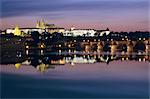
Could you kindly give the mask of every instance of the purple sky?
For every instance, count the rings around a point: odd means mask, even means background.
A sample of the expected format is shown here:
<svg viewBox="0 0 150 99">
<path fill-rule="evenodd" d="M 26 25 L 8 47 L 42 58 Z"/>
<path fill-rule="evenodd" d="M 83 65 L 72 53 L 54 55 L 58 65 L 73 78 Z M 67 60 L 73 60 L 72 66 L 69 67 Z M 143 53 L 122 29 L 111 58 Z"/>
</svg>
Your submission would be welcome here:
<svg viewBox="0 0 150 99">
<path fill-rule="evenodd" d="M 110 28 L 110 30 L 115 31 L 149 31 L 148 27 L 149 11 L 149 0 L 1 0 L 1 4 L 2 4 L 0 21 L 2 22 L 2 27 L 0 27 L 0 29 L 4 29 L 14 27 L 15 25 L 19 25 L 21 27 L 34 27 L 37 19 L 45 19 L 45 21 L 49 23 L 53 23 L 61 27 L 68 28 L 72 27 L 70 26 L 74 26 L 77 28 L 86 28 L 103 29 Z"/>
</svg>

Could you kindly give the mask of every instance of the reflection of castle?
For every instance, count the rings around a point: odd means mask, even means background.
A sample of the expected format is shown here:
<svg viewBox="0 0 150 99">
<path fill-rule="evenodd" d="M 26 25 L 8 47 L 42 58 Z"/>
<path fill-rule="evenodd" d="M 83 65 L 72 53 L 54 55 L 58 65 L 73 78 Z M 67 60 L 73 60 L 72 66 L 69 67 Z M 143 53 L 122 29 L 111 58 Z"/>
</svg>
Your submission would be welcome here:
<svg viewBox="0 0 150 99">
<path fill-rule="evenodd" d="M 141 55 L 142 54 L 133 55 L 135 54 L 131 55 L 124 54 L 118 55 L 102 54 L 85 54 L 87 55 L 83 54 L 78 55 L 74 54 L 69 54 L 71 55 L 53 55 L 45 56 L 41 58 L 36 56 L 31 55 L 29 60 L 24 61 L 26 62 L 21 63 L 25 65 L 30 65 L 34 66 L 37 70 L 43 72 L 50 68 L 55 68 L 57 64 L 58 65 L 64 65 L 69 63 L 70 65 L 81 64 L 92 64 L 100 62 L 100 63 L 104 63 L 108 64 L 113 61 L 119 61 L 117 60 L 126 61 L 133 60 L 141 62 L 141 61 L 145 62 L 143 61 L 149 61 L 150 56 L 149 58 L 149 56 Z M 20 63 L 16 63 L 15 65 L 16 69 L 19 69 L 21 65 L 22 64 Z"/>
</svg>

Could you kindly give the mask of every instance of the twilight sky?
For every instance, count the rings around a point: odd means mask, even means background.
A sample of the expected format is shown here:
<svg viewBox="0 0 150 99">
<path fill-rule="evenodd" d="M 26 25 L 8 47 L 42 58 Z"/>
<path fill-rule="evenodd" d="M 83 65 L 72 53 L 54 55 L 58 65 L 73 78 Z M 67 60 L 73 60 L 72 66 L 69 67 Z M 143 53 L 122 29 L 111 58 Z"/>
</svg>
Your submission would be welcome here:
<svg viewBox="0 0 150 99">
<path fill-rule="evenodd" d="M 148 24 L 149 18 L 149 0 L 1 0 L 1 15 L 0 20 L 2 23 L 2 27 L 1 25 L 0 29 L 4 29 L 14 27 L 15 25 L 19 25 L 21 27 L 35 27 L 36 21 L 37 20 L 41 19 L 45 19 L 45 21 L 49 23 L 53 23 L 60 27 L 69 28 L 73 26 L 77 28 L 86 28 L 103 29 L 110 28 L 111 31 L 139 31 L 137 30 L 145 31 L 149 31 L 148 26 L 150 25 Z"/>
</svg>

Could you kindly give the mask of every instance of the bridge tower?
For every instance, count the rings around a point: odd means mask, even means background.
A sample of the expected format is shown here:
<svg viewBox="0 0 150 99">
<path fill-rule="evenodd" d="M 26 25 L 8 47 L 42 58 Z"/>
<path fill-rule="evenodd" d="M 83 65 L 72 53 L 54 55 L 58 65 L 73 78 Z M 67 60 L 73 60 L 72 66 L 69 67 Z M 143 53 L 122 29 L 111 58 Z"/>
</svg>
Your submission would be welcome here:
<svg viewBox="0 0 150 99">
<path fill-rule="evenodd" d="M 97 47 L 97 52 L 100 53 L 103 51 L 103 46 L 102 42 L 98 42 Z"/>
<path fill-rule="evenodd" d="M 116 53 L 117 51 L 117 43 L 114 41 L 112 41 L 111 44 L 111 53 L 112 55 Z"/>
<path fill-rule="evenodd" d="M 128 41 L 127 44 L 127 54 L 129 54 L 133 52 L 133 42 L 132 41 Z"/>
</svg>

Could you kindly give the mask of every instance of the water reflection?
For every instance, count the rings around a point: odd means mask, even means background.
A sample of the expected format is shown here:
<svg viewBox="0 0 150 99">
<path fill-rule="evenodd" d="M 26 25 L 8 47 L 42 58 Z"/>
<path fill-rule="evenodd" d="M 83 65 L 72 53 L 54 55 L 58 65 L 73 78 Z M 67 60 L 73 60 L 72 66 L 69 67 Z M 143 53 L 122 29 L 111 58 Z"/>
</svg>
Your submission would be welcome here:
<svg viewBox="0 0 150 99">
<path fill-rule="evenodd" d="M 37 70 L 43 72 L 50 68 L 54 69 L 56 67 L 54 66 L 69 64 L 72 66 L 75 66 L 77 64 L 90 64 L 101 63 L 105 63 L 109 65 L 112 61 L 119 61 L 117 60 L 124 61 L 128 61 L 128 60 L 141 62 L 142 61 L 149 61 L 150 57 L 144 53 L 138 52 L 140 53 L 133 53 L 117 52 L 114 54 L 111 53 L 113 52 L 101 52 L 103 53 L 95 52 L 87 52 L 89 53 L 76 51 L 72 52 L 45 52 L 45 50 L 37 50 L 33 49 L 35 50 L 28 50 L 28 54 L 27 52 L 24 58 L 24 61 L 20 62 L 22 64 L 26 65 L 30 65 L 34 66 Z M 16 66 L 17 69 L 21 66 L 17 63 Z M 22 57 L 20 53 L 19 52 L 19 56 L 17 52 L 17 57 Z"/>
<path fill-rule="evenodd" d="M 148 50 L 148 48 L 143 46 L 143 49 L 141 46 L 141 49 L 137 43 L 133 51 L 133 44 L 132 42 L 128 42 L 127 47 L 124 43 L 124 45 L 118 45 L 118 42 L 113 42 L 112 40 L 111 44 L 107 42 L 105 44 L 101 42 L 96 43 L 87 41 L 80 44 L 76 43 L 65 44 L 54 44 L 50 46 L 45 46 L 44 43 L 42 43 L 38 45 L 23 45 L 23 47 L 19 49 L 19 50 L 15 48 L 13 49 L 2 49 L 2 59 L 1 63 L 4 64 L 15 64 L 15 66 L 18 70 L 21 66 L 21 64 L 26 65 L 30 65 L 34 67 L 38 70 L 43 72 L 48 69 L 51 68 L 55 68 L 55 66 L 69 64 L 72 66 L 74 66 L 77 64 L 90 64 L 101 63 L 105 63 L 108 65 L 113 61 L 117 61 L 119 60 L 124 61 L 128 61 L 128 60 L 141 62 L 142 61 L 150 61 L 150 57 L 147 50 Z M 135 50 L 135 48 L 137 49 L 139 50 Z"/>
<path fill-rule="evenodd" d="M 95 48 L 95 51 L 75 50 L 72 49 L 63 51 L 61 48 L 57 50 L 53 50 L 53 51 L 48 48 L 36 49 L 29 46 L 24 50 L 19 50 L 15 51 L 7 49 L 5 52 L 5 63 L 9 64 L 10 63 L 16 65 L 3 65 L 2 76 L 2 87 L 3 97 L 27 97 L 31 98 L 32 97 L 36 98 L 43 97 L 47 98 L 54 97 L 66 98 L 67 97 L 82 97 L 86 98 L 91 97 L 91 98 L 96 97 L 106 98 L 115 97 L 113 98 L 120 97 L 118 98 L 126 97 L 130 98 L 131 97 L 148 97 L 148 67 L 146 62 L 150 60 L 150 56 L 144 52 L 132 52 L 128 53 L 127 51 L 117 51 L 113 52 L 107 51 L 101 51 L 99 46 L 98 52 Z M 9 62 L 11 58 L 13 62 Z M 115 45 L 113 49 L 116 49 Z M 122 62 L 126 60 L 128 62 Z M 49 70 L 51 72 L 45 72 Z M 117 88 L 118 90 L 113 91 Z M 42 94 L 37 94 L 40 92 Z M 136 61 L 138 62 L 131 62 Z M 23 92 L 26 91 L 27 93 Z"/>
</svg>

